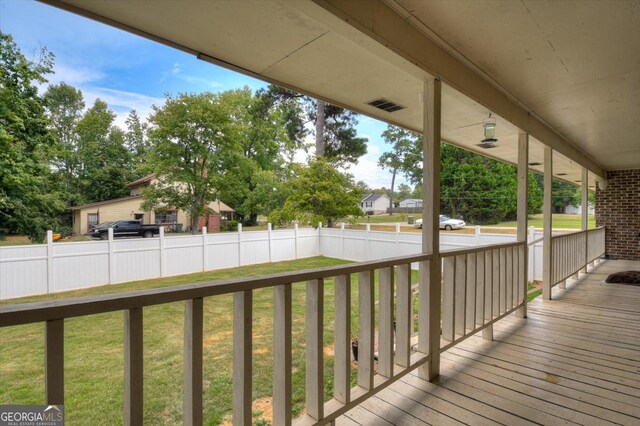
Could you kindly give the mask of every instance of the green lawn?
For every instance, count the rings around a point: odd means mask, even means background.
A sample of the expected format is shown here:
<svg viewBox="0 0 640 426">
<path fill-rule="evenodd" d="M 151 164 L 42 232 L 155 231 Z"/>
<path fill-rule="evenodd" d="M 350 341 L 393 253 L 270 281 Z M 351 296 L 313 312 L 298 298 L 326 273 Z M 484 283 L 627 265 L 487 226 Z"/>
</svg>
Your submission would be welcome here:
<svg viewBox="0 0 640 426">
<path fill-rule="evenodd" d="M 581 215 L 565 214 L 553 214 L 553 228 L 581 229 Z M 380 215 L 364 217 L 361 221 L 363 223 L 388 223 L 407 222 L 407 214 L 395 214 L 391 215 Z M 529 215 L 529 225 L 538 228 L 543 228 L 543 219 L 542 214 Z M 481 225 L 484 227 L 517 227 L 516 221 L 505 221 L 494 225 Z M 595 228 L 595 219 L 593 215 L 590 215 L 588 224 L 589 228 Z M 415 219 L 422 218 L 422 214 L 413 214 Z M 468 223 L 468 227 L 474 225 Z"/>
<path fill-rule="evenodd" d="M 409 216 L 413 216 L 415 221 L 422 218 L 422 214 L 415 214 L 398 213 L 390 215 L 386 214 L 382 215 L 366 216 L 359 220 L 360 223 L 398 223 L 407 222 Z"/>
<path fill-rule="evenodd" d="M 68 424 L 121 424 L 123 401 L 123 312 L 114 312 L 65 320 L 65 408 Z M 182 397 L 183 303 L 173 303 L 144 308 L 144 384 L 145 424 L 182 424 Z M 204 299 L 204 392 L 205 424 L 216 424 L 230 420 L 232 396 L 232 294 Z M 44 324 L 0 328 L 0 404 L 40 404 L 44 402 L 43 359 Z M 169 286 L 180 284 L 268 274 L 349 263 L 341 260 L 318 257 L 301 260 L 243 267 L 162 279 L 150 280 L 12 300 L 13 304 Z M 254 420 L 260 421 L 269 409 L 272 390 L 273 289 L 262 289 L 254 291 L 254 395 Z M 304 409 L 305 288 L 304 282 L 293 286 L 293 391 L 294 413 L 299 414 Z M 333 281 L 325 280 L 325 354 L 332 355 L 333 329 Z M 331 399 L 333 356 L 325 356 L 326 400 Z M 357 331 L 357 303 L 352 303 L 352 333 Z M 353 300 L 357 301 L 357 273 L 352 278 Z"/>
<path fill-rule="evenodd" d="M 567 214 L 554 214 L 552 217 L 552 224 L 553 228 L 581 229 L 581 215 Z M 537 228 L 543 228 L 543 214 L 529 215 L 529 226 L 533 226 Z M 487 225 L 485 226 L 506 227 L 516 227 L 516 221 L 505 221 L 507 222 L 502 222 L 496 225 Z M 588 221 L 588 228 L 595 228 L 595 217 L 590 214 Z"/>
</svg>

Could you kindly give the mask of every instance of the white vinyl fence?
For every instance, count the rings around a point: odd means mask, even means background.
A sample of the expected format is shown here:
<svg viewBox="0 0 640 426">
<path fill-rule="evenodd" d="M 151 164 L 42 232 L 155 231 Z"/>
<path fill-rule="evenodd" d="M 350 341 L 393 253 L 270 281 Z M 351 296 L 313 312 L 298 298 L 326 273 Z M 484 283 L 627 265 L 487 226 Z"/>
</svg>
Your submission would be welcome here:
<svg viewBox="0 0 640 426">
<path fill-rule="evenodd" d="M 413 255 L 421 253 L 421 233 L 400 233 L 400 226 L 396 224 L 396 232 L 372 231 L 368 223 L 365 231 L 340 228 L 326 228 L 321 230 L 321 252 L 325 256 L 357 261 L 378 260 L 390 257 Z M 503 234 L 481 233 L 478 225 L 473 234 L 440 233 L 440 250 L 444 252 L 463 248 L 516 242 L 515 234 Z M 543 250 L 541 241 L 529 246 L 529 280 L 542 280 L 543 269 L 542 262 Z M 528 241 L 532 242 L 542 237 L 542 232 L 536 232 L 534 227 L 529 227 Z M 413 269 L 417 269 L 417 265 L 412 265 Z"/>
<path fill-rule="evenodd" d="M 112 235 L 108 241 L 53 243 L 50 231 L 47 244 L 0 247 L 0 300 L 37 294 L 51 293 L 95 286 L 171 276 L 248 265 L 316 256 L 320 255 L 318 230 L 309 228 L 274 230 L 243 232 L 240 225 L 237 233 L 206 234 L 206 229 L 200 235 L 176 236 L 165 236 L 162 227 L 160 238 L 113 239 Z"/>
<path fill-rule="evenodd" d="M 355 261 L 375 260 L 391 257 L 419 254 L 421 249 L 421 235 L 417 233 L 402 233 L 398 224 L 395 232 L 363 230 L 352 230 L 341 228 L 301 228 L 273 230 L 269 224 L 268 230 L 243 232 L 240 225 L 237 233 L 225 233 L 172 236 L 164 236 L 163 229 L 159 238 L 111 239 L 104 241 L 53 243 L 50 231 L 47 244 L 0 247 L 0 299 L 5 299 L 71 290 L 102 285 L 185 274 L 240 266 L 310 257 L 321 255 Z M 461 248 L 515 242 L 515 235 L 480 233 L 478 227 L 475 234 L 441 234 L 441 251 L 452 250 Z M 542 280 L 542 242 L 529 247 L 529 279 Z M 529 242 L 542 236 L 530 229 Z"/>
</svg>

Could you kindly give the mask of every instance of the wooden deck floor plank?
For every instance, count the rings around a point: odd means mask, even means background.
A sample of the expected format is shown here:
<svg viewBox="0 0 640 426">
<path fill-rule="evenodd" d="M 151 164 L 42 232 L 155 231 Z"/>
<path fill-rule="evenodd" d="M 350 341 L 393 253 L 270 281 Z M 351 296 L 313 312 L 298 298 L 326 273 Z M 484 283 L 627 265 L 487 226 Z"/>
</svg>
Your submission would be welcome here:
<svg viewBox="0 0 640 426">
<path fill-rule="evenodd" d="M 457 347 L 450 350 L 456 353 L 468 357 L 474 360 L 498 365 L 502 368 L 541 379 L 555 382 L 558 384 L 576 389 L 578 391 L 588 392 L 613 401 L 619 401 L 632 406 L 640 406 L 640 401 L 638 397 L 627 394 L 605 387 L 599 386 L 597 380 L 575 374 L 563 372 L 563 371 L 545 366 L 541 366 L 512 357 L 494 353 L 486 354 L 479 352 L 470 350 L 466 347 Z M 602 383 L 606 386 L 612 387 L 607 383 Z"/>
<path fill-rule="evenodd" d="M 504 351 L 500 350 L 492 350 L 478 345 L 473 348 L 469 345 L 460 346 L 452 349 L 457 350 L 465 350 L 480 356 L 488 356 L 490 363 L 499 360 L 511 364 L 511 366 L 518 366 L 523 369 L 534 371 L 541 375 L 550 375 L 559 380 L 570 380 L 581 383 L 590 387 L 606 398 L 624 402 L 628 404 L 640 406 L 640 394 L 637 389 L 609 381 L 558 368 L 552 365 L 538 363 L 535 357 L 529 356 L 515 356 Z"/>
<path fill-rule="evenodd" d="M 351 421 L 357 424 L 364 426 L 393 426 L 393 424 L 376 414 L 368 410 L 361 405 L 360 405 L 348 411 L 345 415 L 344 415 L 337 419 L 336 424 L 341 419 L 346 417 Z"/>
<path fill-rule="evenodd" d="M 559 406 L 559 415 L 578 423 L 589 424 L 595 421 L 599 422 L 628 425 L 636 425 L 639 419 L 610 409 L 609 404 L 596 405 L 602 403 L 601 399 L 588 394 L 578 394 L 572 390 L 557 386 L 546 381 L 514 373 L 509 373 L 501 369 L 492 366 L 474 362 L 466 365 L 465 360 L 453 354 L 447 353 L 442 359 L 443 364 L 449 368 L 462 369 L 465 373 L 508 388 L 533 398 L 540 399 L 545 407 Z M 567 418 L 567 410 L 572 413 Z M 628 406 L 622 406 L 626 411 Z"/>
<path fill-rule="evenodd" d="M 489 405 L 467 397 L 431 382 L 426 381 L 413 374 L 401 378 L 400 382 L 417 388 L 436 397 L 446 400 L 460 407 L 463 407 L 476 413 L 487 419 L 491 419 L 500 424 L 514 424 L 523 420 L 522 419 Z"/>
<path fill-rule="evenodd" d="M 581 383 L 568 380 L 564 380 L 561 382 L 553 376 L 528 375 L 526 372 L 516 371 L 500 363 L 490 362 L 488 363 L 468 358 L 463 355 L 456 355 L 451 351 L 446 353 L 446 357 L 455 356 L 456 362 L 464 366 L 471 367 L 519 382 L 526 385 L 530 385 L 542 389 L 599 407 L 634 418 L 640 418 L 640 407 L 612 399 L 604 398 L 601 393 L 595 393 L 593 389 Z"/>
<path fill-rule="evenodd" d="M 438 423 L 429 423 L 425 420 L 417 418 L 409 412 L 405 411 L 393 404 L 387 401 L 394 393 L 389 393 L 385 395 L 380 395 L 386 392 L 382 391 L 379 395 L 370 398 L 361 404 L 362 407 L 382 418 L 394 425 L 422 426 L 431 424 L 435 425 Z"/>
<path fill-rule="evenodd" d="M 522 328 L 510 328 L 509 332 L 522 338 L 540 341 L 551 342 L 565 346 L 578 349 L 607 359 L 617 360 L 619 362 L 624 362 L 631 366 L 636 366 L 640 355 L 637 351 L 624 348 L 617 348 L 601 343 L 590 340 L 585 336 L 576 336 L 565 334 L 551 332 L 546 328 L 543 330 L 538 326 L 526 322 L 531 319 L 524 320 L 515 318 L 504 318 L 496 328 L 505 327 L 512 324 L 520 325 L 526 323 Z"/>
<path fill-rule="evenodd" d="M 563 424 L 575 424 L 575 423 L 561 419 L 546 412 L 535 409 L 521 403 L 514 401 L 509 398 L 511 392 L 506 389 L 502 389 L 495 394 L 486 390 L 487 382 L 462 373 L 451 371 L 451 376 L 446 375 L 441 375 L 437 382 L 437 384 L 499 409 L 503 410 L 519 417 L 522 422 L 554 425 Z"/>
<path fill-rule="evenodd" d="M 597 357 L 595 352 L 592 351 L 587 353 L 579 348 L 558 345 L 551 342 L 546 342 L 539 339 L 532 340 L 510 333 L 499 327 L 494 327 L 494 341 L 506 343 L 526 348 L 528 347 L 540 352 L 547 354 L 552 354 L 569 359 L 575 359 L 592 363 L 598 363 L 612 371 L 612 374 L 623 375 L 629 375 L 636 378 L 636 380 L 640 380 L 640 373 L 633 362 L 626 363 L 622 363 L 617 360 L 611 360 L 611 358 L 605 358 Z"/>
<path fill-rule="evenodd" d="M 394 383 L 387 391 L 380 394 L 379 397 L 399 409 L 425 422 L 436 425 L 447 425 L 472 424 L 479 417 L 463 409 L 459 409 L 448 402 L 431 396 L 410 386 L 398 386 L 398 383 Z"/>
<path fill-rule="evenodd" d="M 517 358 L 542 366 L 546 369 L 552 368 L 556 370 L 573 373 L 576 375 L 597 379 L 602 387 L 627 393 L 640 395 L 640 383 L 628 375 L 611 374 L 600 371 L 603 367 L 593 362 L 585 363 L 581 361 L 553 355 L 544 354 L 531 348 L 524 348 L 522 347 L 506 343 L 494 345 L 491 350 L 492 355 L 498 353 Z M 486 342 L 479 342 L 470 338 L 469 345 L 479 345 L 479 347 L 484 348 Z M 608 385 L 599 381 L 611 383 Z"/>
</svg>

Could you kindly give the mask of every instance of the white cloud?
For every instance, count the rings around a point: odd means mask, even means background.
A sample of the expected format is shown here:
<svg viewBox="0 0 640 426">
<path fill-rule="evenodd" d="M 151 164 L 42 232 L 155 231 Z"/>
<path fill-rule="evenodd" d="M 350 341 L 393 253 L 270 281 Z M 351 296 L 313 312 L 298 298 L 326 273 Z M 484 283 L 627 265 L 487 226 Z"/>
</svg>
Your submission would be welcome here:
<svg viewBox="0 0 640 426">
<path fill-rule="evenodd" d="M 104 78 L 105 74 L 100 70 L 84 67 L 71 67 L 61 64 L 54 64 L 54 74 L 48 76 L 49 84 L 56 84 L 63 82 L 73 86 L 76 86 L 92 82 L 98 81 Z"/>
<path fill-rule="evenodd" d="M 83 87 L 82 89 L 86 105 L 90 107 L 94 102 L 98 98 L 106 102 L 109 106 L 116 114 L 116 118 L 114 124 L 124 129 L 126 126 L 126 118 L 131 109 L 135 109 L 141 118 L 146 119 L 152 111 L 152 105 L 160 106 L 164 103 L 164 99 L 145 95 L 138 93 L 98 87 Z"/>
</svg>

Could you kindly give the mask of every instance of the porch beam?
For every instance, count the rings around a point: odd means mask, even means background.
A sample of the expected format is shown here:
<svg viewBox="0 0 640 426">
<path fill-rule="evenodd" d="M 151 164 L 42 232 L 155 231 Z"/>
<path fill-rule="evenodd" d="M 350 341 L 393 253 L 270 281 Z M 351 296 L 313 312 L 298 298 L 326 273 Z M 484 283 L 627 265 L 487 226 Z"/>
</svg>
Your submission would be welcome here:
<svg viewBox="0 0 640 426">
<path fill-rule="evenodd" d="M 525 108 L 521 102 L 503 88 L 493 84 L 483 77 L 473 64 L 461 57 L 454 57 L 456 53 L 447 51 L 414 25 L 409 12 L 401 6 L 392 8 L 383 0 L 367 0 L 351 2 L 342 0 L 313 0 L 313 2 L 340 18 L 357 30 L 363 33 L 432 76 L 436 77 L 457 90 L 513 124 L 543 143 L 601 177 L 605 178 L 605 172 L 600 165 L 576 147 L 575 141 L 569 140 L 539 118 L 531 111 Z M 309 8 L 304 9 L 310 14 Z"/>
<path fill-rule="evenodd" d="M 520 132 L 518 142 L 518 169 L 517 174 L 518 184 L 517 207 L 517 241 L 527 243 L 528 210 L 528 168 L 529 146 L 529 135 L 525 132 Z M 525 319 L 527 315 L 528 268 L 528 263 L 527 259 L 528 251 L 526 247 L 518 254 L 524 258 L 519 260 L 518 267 L 518 274 L 515 274 L 518 278 L 520 286 L 518 292 L 518 301 L 524 304 L 522 308 L 518 310 L 518 316 Z"/>
<path fill-rule="evenodd" d="M 419 310 L 419 347 L 423 351 L 427 348 L 430 357 L 429 361 L 419 368 L 419 376 L 424 379 L 433 380 L 439 375 L 440 365 L 441 267 L 439 240 L 440 188 L 441 107 L 441 81 L 437 78 L 426 81 L 424 85 L 423 138 L 423 201 L 422 253 L 433 255 L 428 262 L 421 263 L 419 289 L 420 293 Z"/>
<path fill-rule="evenodd" d="M 553 149 L 545 145 L 544 150 L 544 184 L 543 207 L 543 298 L 546 300 L 551 300 L 552 282 L 551 284 L 552 274 L 552 226 L 552 207 L 553 155 Z"/>
</svg>

